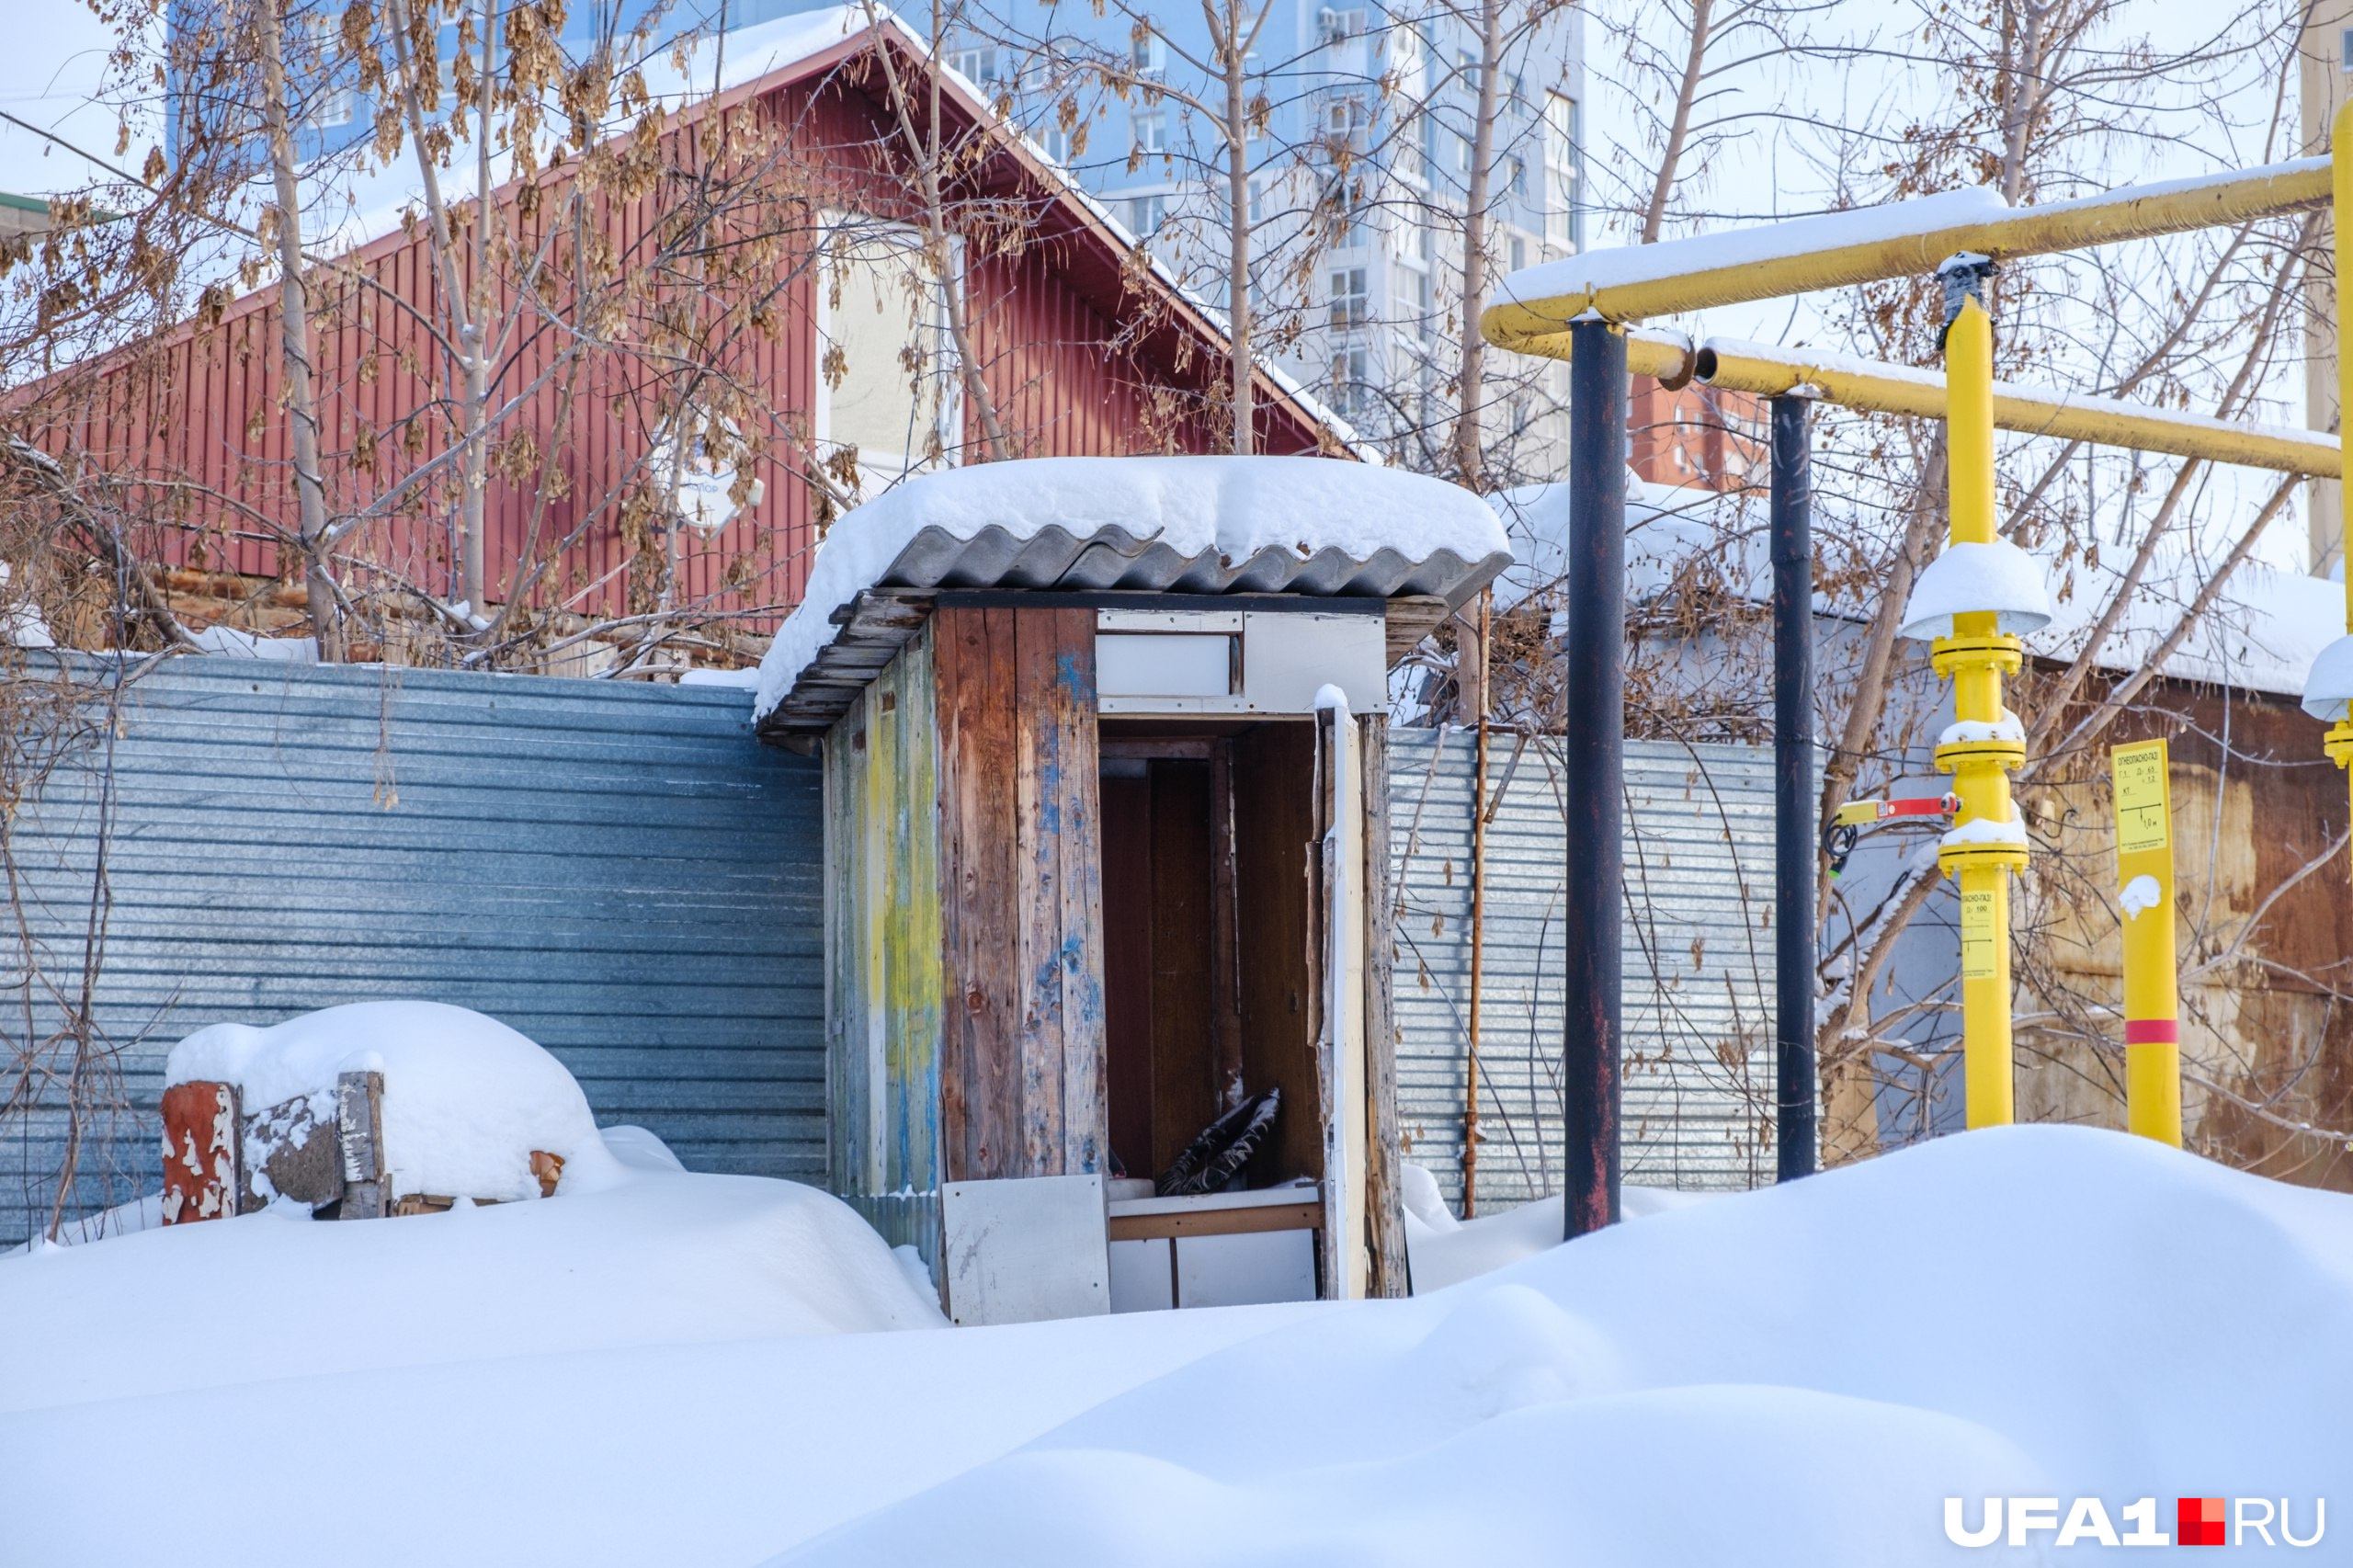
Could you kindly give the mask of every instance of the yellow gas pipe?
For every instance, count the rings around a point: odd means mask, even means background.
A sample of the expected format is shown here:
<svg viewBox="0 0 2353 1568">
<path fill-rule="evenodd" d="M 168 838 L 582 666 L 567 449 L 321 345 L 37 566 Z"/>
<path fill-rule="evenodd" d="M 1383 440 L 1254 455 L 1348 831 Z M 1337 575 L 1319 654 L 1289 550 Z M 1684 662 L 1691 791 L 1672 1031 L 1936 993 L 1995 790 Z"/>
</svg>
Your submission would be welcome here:
<svg viewBox="0 0 2353 1568">
<path fill-rule="evenodd" d="M 2024 762 L 2024 744 L 2005 734 L 2002 677 L 2021 668 L 2021 642 L 1999 631 L 1995 611 L 1956 613 L 1952 635 L 1933 642 L 1932 668 L 1953 682 L 1956 718 L 1975 733 L 1937 747 L 1937 766 L 1953 776 L 1959 805 L 1954 831 L 1939 847 L 1939 867 L 1958 882 L 1961 900 L 1965 1106 L 1968 1128 L 2007 1124 L 2014 1119 L 2011 1005 L 2007 897 L 2011 874 L 2028 863 L 2022 834 L 1972 835 L 1972 823 L 2008 824 L 2014 821 L 2008 775 Z M 1975 292 L 1964 295 L 1944 342 L 1948 393 L 1949 528 L 1953 545 L 1995 542 L 1992 323 Z"/>
<path fill-rule="evenodd" d="M 2347 300 L 2353 288 L 2353 274 L 2346 270 L 2353 246 L 2348 244 L 2347 214 L 2353 213 L 2353 97 L 2336 111 L 2332 125 L 2333 239 L 2337 284 L 2335 303 L 2340 433 L 2353 406 L 2353 337 L 2348 337 Z M 2353 635 L 2353 481 L 2340 484 L 2340 560 L 2346 562 L 2347 631 Z M 2324 740 L 2325 754 L 2348 775 L 2348 784 L 2353 784 L 2353 716 L 2332 724 Z"/>
<path fill-rule="evenodd" d="M 2160 739 L 2110 748 L 2121 907 L 2128 1125 L 2130 1131 L 2179 1147 L 2182 1142 L 2173 856 L 2170 842 L 2167 743 Z"/>
</svg>

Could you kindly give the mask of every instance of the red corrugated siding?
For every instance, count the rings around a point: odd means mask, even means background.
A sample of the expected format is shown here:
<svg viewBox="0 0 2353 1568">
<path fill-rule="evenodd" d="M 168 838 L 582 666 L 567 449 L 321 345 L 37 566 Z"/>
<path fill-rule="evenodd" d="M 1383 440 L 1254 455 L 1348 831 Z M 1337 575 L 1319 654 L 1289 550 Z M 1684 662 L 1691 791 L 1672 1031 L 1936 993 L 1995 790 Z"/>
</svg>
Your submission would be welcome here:
<svg viewBox="0 0 2353 1568">
<path fill-rule="evenodd" d="M 1034 243 L 1017 256 L 978 258 L 967 278 L 979 356 L 1002 419 L 1025 456 L 1208 449 L 1218 350 L 1189 316 L 1122 345 L 1120 326 L 1138 302 L 1123 296 L 1119 255 L 1074 202 L 1040 201 Z M 241 299 L 216 328 L 184 330 L 149 352 L 122 356 L 98 378 L 79 415 L 50 433 L 57 449 L 81 448 L 99 472 L 147 482 L 132 504 L 155 523 L 141 544 L 153 559 L 275 576 L 284 570 L 266 518 L 290 529 L 295 516 L 283 412 L 276 290 Z M 570 487 L 562 498 L 493 476 L 487 495 L 489 582 L 501 595 L 523 551 L 534 507 L 545 504 L 535 557 L 567 540 L 528 603 L 625 611 L 632 552 L 611 501 L 644 449 L 652 376 L 633 355 L 596 353 L 574 361 L 580 388 L 566 424 L 561 377 L 531 392 L 501 433 L 528 429 L 545 445 L 563 433 L 554 465 Z M 398 299 L 438 321 L 439 290 L 421 225 L 415 239 L 394 233 L 363 249 L 353 260 L 392 301 L 353 290 L 317 335 L 324 445 L 336 453 L 370 429 L 387 454 L 400 449 L 404 419 L 431 417 L 438 350 Z M 794 603 L 803 588 L 813 530 L 812 499 L 782 439 L 770 440 L 764 503 L 711 541 L 686 538 L 678 597 L 719 610 Z M 884 128 L 852 64 L 817 81 L 764 85 L 760 107 L 791 132 L 792 159 L 828 200 L 890 216 L 904 199 L 873 166 Z M 815 383 L 813 283 L 804 271 L 790 281 L 774 339 L 752 335 L 734 347 L 729 369 L 759 392 L 774 433 L 813 416 Z M 449 589 L 448 506 L 431 495 L 403 506 L 351 545 L 352 552 L 439 594 Z M 626 205 L 597 198 L 604 232 L 625 260 L 648 244 L 665 200 L 661 189 Z M 1318 431 L 1294 406 L 1279 403 L 1263 411 L 1260 439 L 1268 451 L 1314 450 Z M 559 363 L 556 335 L 549 330 L 516 348 L 499 383 L 513 396 Z M 981 171 L 993 194 L 1035 188 L 1033 172 L 1007 151 Z M 674 168 L 696 159 L 690 121 L 671 132 Z M 1156 387 L 1183 413 L 1158 430 L 1147 404 Z M 755 574 L 739 593 L 724 586 L 728 564 L 742 557 Z M 978 412 L 967 406 L 968 441 L 982 440 Z M 348 460 L 330 463 L 331 477 L 360 474 Z M 337 510 L 375 497 L 332 495 Z"/>
</svg>

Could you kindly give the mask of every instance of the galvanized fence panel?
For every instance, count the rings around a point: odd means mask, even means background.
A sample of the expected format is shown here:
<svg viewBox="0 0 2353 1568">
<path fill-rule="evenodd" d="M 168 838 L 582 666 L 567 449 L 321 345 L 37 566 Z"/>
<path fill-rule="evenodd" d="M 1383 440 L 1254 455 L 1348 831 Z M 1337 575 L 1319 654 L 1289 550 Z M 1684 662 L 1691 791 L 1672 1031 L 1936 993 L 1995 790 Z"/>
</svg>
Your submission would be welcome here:
<svg viewBox="0 0 2353 1568">
<path fill-rule="evenodd" d="M 821 779 L 815 763 L 756 743 L 745 693 L 735 689 L 178 657 L 131 678 L 113 724 L 67 756 L 14 822 L 10 850 L 24 939 L 0 949 L 0 1063 L 63 1028 L 86 977 L 98 1051 L 119 1063 L 120 1108 L 90 1115 L 74 1207 L 119 1202 L 156 1187 L 153 1102 L 169 1044 L 212 1020 L 266 1023 L 339 1002 L 403 996 L 448 1001 L 494 1016 L 548 1047 L 578 1076 L 600 1121 L 647 1125 L 695 1168 L 824 1180 Z M 48 1210 L 68 1131 L 61 1083 L 51 1081 L 35 1110 L 0 1120 L 0 1244 L 19 1240 Z M 74 676 L 101 692 L 114 666 L 75 660 Z M 104 908 L 103 942 L 91 945 L 93 907 Z M 107 903 L 92 903 L 102 856 Z"/>
<path fill-rule="evenodd" d="M 1771 1179 L 1773 784 L 1769 749 L 1631 741 L 1627 744 L 1623 1167 L 1626 1181 L 1688 1189 L 1744 1188 Z M 1566 883 L 1560 737 L 1491 735 L 1479 1093 L 1478 1202 L 1483 1212 L 1558 1191 L 1562 1167 L 1560 1064 L 1563 1025 L 1562 902 Z M 1390 736 L 1391 831 L 1400 905 L 1395 977 L 1401 1119 L 1411 1159 L 1432 1170 L 1451 1204 L 1461 1205 L 1468 1073 L 1472 825 L 1476 738 L 1468 732 L 1398 729 Z"/>
</svg>

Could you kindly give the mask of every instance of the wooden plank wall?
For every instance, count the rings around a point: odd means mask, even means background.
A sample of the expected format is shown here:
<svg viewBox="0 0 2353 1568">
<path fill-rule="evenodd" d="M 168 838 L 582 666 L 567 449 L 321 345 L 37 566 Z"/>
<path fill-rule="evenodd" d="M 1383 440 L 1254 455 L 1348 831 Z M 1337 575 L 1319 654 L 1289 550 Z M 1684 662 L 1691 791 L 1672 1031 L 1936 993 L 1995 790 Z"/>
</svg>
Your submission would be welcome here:
<svg viewBox="0 0 2353 1568">
<path fill-rule="evenodd" d="M 1108 1136 L 1104 1085 L 1103 949 L 1096 915 L 1101 900 L 1101 846 L 1092 608 L 1016 609 L 944 605 L 932 620 L 938 709 L 942 914 L 949 1004 L 941 1069 L 945 1180 L 1086 1174 L 1104 1169 Z"/>
<path fill-rule="evenodd" d="M 1398 1040 L 1392 977 L 1395 951 L 1394 904 L 1391 871 L 1387 715 L 1358 716 L 1364 793 L 1363 882 L 1367 925 L 1365 1020 L 1368 1152 L 1366 1217 L 1370 1257 L 1369 1295 L 1399 1298 L 1411 1293 L 1403 1224 L 1401 1128 L 1397 1104 L 1396 1051 Z"/>
<path fill-rule="evenodd" d="M 938 1182 L 942 987 L 935 692 L 930 637 L 927 631 L 912 641 L 834 727 L 825 743 L 827 835 L 826 931 L 828 1008 L 829 1179 L 835 1191 L 852 1196 L 931 1190 Z"/>
</svg>

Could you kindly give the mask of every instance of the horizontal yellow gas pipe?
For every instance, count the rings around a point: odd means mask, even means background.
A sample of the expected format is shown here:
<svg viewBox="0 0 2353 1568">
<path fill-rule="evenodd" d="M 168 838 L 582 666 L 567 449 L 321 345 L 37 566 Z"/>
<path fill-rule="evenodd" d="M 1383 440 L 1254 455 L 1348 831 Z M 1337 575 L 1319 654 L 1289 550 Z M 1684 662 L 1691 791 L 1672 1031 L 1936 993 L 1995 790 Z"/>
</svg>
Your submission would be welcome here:
<svg viewBox="0 0 2353 1568">
<path fill-rule="evenodd" d="M 2342 474 L 2342 446 L 2334 436 L 2290 428 L 2245 425 L 2184 415 L 2170 415 L 2118 400 L 2075 396 L 1996 381 L 1993 386 L 1993 422 L 2001 429 L 2306 475 L 2337 478 Z M 1827 355 L 1815 356 L 1726 340 L 1711 340 L 1695 350 L 1693 369 L 1698 379 L 1717 388 L 1775 397 L 1803 386 L 1841 407 L 1942 420 L 1948 411 L 1944 380 L 1932 373 Z"/>
<path fill-rule="evenodd" d="M 2089 397 L 1998 381 L 1994 384 L 1994 423 L 1999 429 L 2313 476 L 2342 477 L 2341 442 L 2333 435 L 2289 427 L 2251 425 L 2158 411 L 2120 400 Z M 1681 335 L 1637 328 L 1625 331 L 1629 370 L 1678 385 L 1694 379 L 1716 388 L 1773 397 L 1802 389 L 1839 407 L 1943 420 L 1947 408 L 1944 379 L 1937 373 L 1851 358 L 1718 338 L 1696 345 Z M 1567 333 L 1532 340 L 1529 351 L 1568 358 Z"/>
<path fill-rule="evenodd" d="M 2180 233 L 2326 206 L 2332 197 L 2330 160 L 2316 158 L 2269 165 L 2216 178 L 2171 181 L 2034 207 L 2009 209 L 1987 193 L 1960 192 L 1638 247 L 1599 251 L 1546 265 L 1542 277 L 1563 280 L 1561 292 L 1496 302 L 1482 313 L 1481 331 L 1490 343 L 1517 351 L 1543 353 L 1535 341 L 1563 332 L 1568 323 L 1589 310 L 1620 323 L 1898 278 L 1926 276 L 1955 253 L 1978 252 L 1998 260 Z"/>
</svg>

